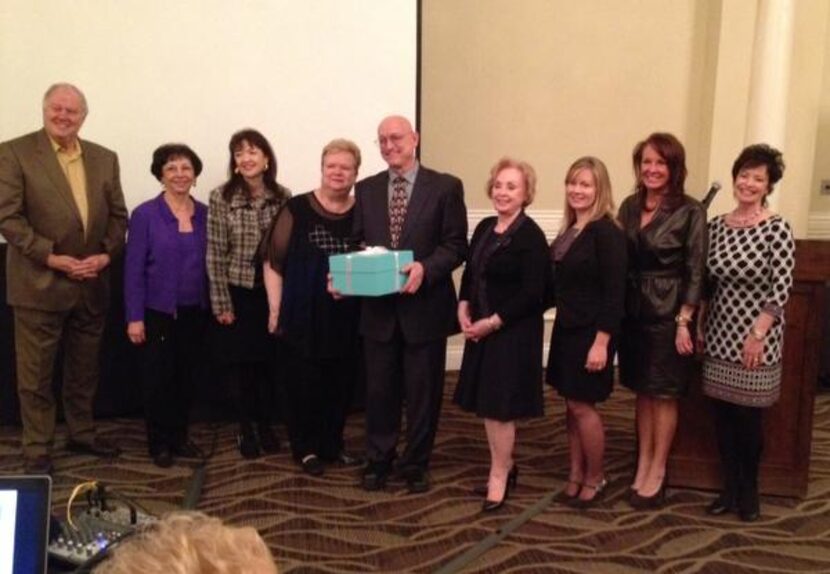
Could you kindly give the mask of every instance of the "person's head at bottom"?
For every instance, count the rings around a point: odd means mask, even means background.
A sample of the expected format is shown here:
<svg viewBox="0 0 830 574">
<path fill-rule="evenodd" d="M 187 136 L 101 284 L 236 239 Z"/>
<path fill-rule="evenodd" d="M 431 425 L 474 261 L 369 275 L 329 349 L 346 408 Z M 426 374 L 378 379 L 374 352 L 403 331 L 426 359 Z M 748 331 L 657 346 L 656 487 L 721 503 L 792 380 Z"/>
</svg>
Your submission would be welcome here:
<svg viewBox="0 0 830 574">
<path fill-rule="evenodd" d="M 97 574 L 277 574 L 277 569 L 269 549 L 254 528 L 224 525 L 220 520 L 195 511 L 166 514 L 161 520 L 141 529 L 138 533 L 112 549 L 111 557 L 92 570 Z"/>
</svg>

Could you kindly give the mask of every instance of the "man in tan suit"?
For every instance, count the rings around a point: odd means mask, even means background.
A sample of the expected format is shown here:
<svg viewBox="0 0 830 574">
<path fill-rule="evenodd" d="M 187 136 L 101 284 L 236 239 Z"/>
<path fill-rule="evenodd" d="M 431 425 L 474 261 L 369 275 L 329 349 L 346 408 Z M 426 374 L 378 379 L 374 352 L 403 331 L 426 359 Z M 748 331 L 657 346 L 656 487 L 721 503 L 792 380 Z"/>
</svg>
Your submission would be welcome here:
<svg viewBox="0 0 830 574">
<path fill-rule="evenodd" d="M 64 349 L 63 403 L 69 433 L 67 450 L 102 456 L 118 456 L 119 448 L 96 436 L 91 409 L 98 381 L 100 343 L 109 302 L 109 264 L 123 245 L 127 218 L 116 153 L 77 137 L 88 112 L 83 92 L 69 84 L 55 84 L 47 90 L 43 102 L 44 129 L 0 144 L 0 232 L 7 241 L 7 302 L 14 309 L 17 380 L 23 426 L 23 452 L 26 473 L 51 473 L 51 453 L 54 437 L 56 406 L 51 387 L 56 353 L 61 342 Z"/>
</svg>

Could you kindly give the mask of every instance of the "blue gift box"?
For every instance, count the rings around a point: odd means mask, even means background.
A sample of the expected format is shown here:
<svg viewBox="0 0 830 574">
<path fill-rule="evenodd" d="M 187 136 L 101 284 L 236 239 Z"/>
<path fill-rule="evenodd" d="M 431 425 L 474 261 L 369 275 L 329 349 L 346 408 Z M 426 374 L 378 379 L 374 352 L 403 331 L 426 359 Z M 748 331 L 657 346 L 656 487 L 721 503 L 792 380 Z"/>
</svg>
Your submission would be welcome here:
<svg viewBox="0 0 830 574">
<path fill-rule="evenodd" d="M 413 251 L 392 251 L 369 249 L 364 251 L 329 256 L 329 266 L 333 282 L 333 288 L 345 295 L 370 296 L 379 296 L 398 292 L 406 282 L 407 276 L 400 272 L 401 267 L 413 261 Z"/>
</svg>

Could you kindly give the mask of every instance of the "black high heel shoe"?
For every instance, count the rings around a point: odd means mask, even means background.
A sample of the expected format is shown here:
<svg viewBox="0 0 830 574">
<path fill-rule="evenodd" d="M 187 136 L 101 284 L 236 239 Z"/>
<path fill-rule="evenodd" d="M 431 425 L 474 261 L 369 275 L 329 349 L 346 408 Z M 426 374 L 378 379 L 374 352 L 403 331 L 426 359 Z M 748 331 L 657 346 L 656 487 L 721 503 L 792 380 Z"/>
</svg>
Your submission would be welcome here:
<svg viewBox="0 0 830 574">
<path fill-rule="evenodd" d="M 518 472 L 519 474 L 518 466 L 514 464 L 508 474 L 507 479 L 507 488 L 512 490 L 516 488 L 518 479 Z M 472 493 L 481 496 L 486 496 L 488 493 L 488 484 L 476 486 L 472 488 Z"/>
<path fill-rule="evenodd" d="M 493 501 L 489 499 L 485 499 L 482 505 L 482 512 L 486 513 L 495 511 L 501 508 L 504 504 L 508 498 L 509 492 L 510 491 L 509 482 L 505 484 L 504 493 L 502 499 L 498 501 Z"/>
<path fill-rule="evenodd" d="M 658 490 L 656 493 L 650 496 L 643 496 L 636 492 L 632 496 L 630 500 L 631 506 L 636 509 L 655 509 L 661 507 L 665 501 L 667 477 L 664 477 Z"/>
<path fill-rule="evenodd" d="M 565 486 L 563 489 L 555 495 L 553 500 L 559 503 L 568 504 L 578 497 L 580 491 L 583 486 L 581 482 L 571 480 L 567 480 Z M 567 489 L 572 485 L 577 486 L 575 493 L 572 495 L 567 492 Z"/>
<path fill-rule="evenodd" d="M 706 509 L 707 514 L 714 516 L 719 516 L 731 512 L 735 509 L 735 497 L 726 493 L 722 493 L 708 505 Z"/>
<path fill-rule="evenodd" d="M 572 498 L 570 503 L 574 508 L 583 509 L 591 508 L 595 504 L 601 501 L 604 497 L 606 488 L 608 484 L 607 480 L 604 477 L 599 483 L 595 484 L 583 483 L 581 488 L 586 488 L 594 491 L 593 497 L 589 499 L 580 499 L 578 493 L 576 497 Z"/>
</svg>

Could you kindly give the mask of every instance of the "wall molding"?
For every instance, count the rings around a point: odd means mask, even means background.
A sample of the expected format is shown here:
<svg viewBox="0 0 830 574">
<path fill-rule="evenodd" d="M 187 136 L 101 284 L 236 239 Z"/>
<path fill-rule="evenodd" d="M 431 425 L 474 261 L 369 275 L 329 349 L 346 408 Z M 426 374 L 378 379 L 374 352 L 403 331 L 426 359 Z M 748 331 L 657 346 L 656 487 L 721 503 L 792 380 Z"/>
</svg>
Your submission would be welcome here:
<svg viewBox="0 0 830 574">
<path fill-rule="evenodd" d="M 808 216 L 807 237 L 809 239 L 830 239 L 830 212 L 813 212 Z"/>
<path fill-rule="evenodd" d="M 536 209 L 527 209 L 527 213 L 542 229 L 550 243 L 558 232 L 564 213 L 561 209 L 554 210 Z M 483 219 L 494 214 L 492 209 L 469 209 L 467 213 L 468 217 L 469 235 L 471 237 L 476 225 Z"/>
</svg>

